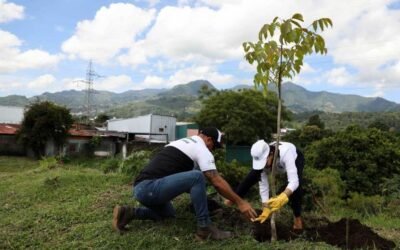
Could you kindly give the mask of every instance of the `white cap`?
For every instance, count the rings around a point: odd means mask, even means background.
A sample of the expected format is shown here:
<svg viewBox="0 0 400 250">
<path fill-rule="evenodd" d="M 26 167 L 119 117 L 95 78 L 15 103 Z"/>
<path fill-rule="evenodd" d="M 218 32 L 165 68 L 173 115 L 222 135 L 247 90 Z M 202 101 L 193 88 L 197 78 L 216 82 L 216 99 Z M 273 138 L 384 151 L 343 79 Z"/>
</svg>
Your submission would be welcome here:
<svg viewBox="0 0 400 250">
<path fill-rule="evenodd" d="M 269 145 L 263 140 L 259 140 L 251 146 L 251 155 L 253 159 L 253 169 L 258 170 L 260 170 L 264 168 L 266 164 L 270 149 Z"/>
</svg>

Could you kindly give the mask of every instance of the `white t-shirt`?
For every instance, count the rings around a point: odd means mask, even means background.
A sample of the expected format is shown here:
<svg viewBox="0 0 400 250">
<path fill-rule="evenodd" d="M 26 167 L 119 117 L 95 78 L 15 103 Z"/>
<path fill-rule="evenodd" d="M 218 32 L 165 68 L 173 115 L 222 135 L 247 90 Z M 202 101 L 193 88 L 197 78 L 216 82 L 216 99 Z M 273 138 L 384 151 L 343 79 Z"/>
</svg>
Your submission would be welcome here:
<svg viewBox="0 0 400 250">
<path fill-rule="evenodd" d="M 196 135 L 191 137 L 181 139 L 172 142 L 165 146 L 172 146 L 180 150 L 197 164 L 201 171 L 216 170 L 215 160 L 214 157 L 207 147 L 205 143 L 201 137 Z"/>
<path fill-rule="evenodd" d="M 292 143 L 286 142 L 280 142 L 279 149 L 279 156 L 277 166 L 277 171 L 281 173 L 287 172 L 288 184 L 286 188 L 290 189 L 293 192 L 298 188 L 299 184 L 299 180 L 295 163 L 297 157 L 296 148 Z M 269 199 L 269 188 L 268 177 L 264 170 L 261 174 L 261 179 L 259 183 L 259 190 L 262 202 L 267 202 Z"/>
</svg>

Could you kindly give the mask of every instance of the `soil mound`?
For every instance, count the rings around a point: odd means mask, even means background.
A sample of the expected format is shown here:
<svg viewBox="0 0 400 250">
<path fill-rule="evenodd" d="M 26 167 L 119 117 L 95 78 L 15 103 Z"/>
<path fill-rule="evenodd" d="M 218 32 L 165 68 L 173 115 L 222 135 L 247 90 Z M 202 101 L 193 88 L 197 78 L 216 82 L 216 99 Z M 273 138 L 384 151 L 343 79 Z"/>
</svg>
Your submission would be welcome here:
<svg viewBox="0 0 400 250">
<path fill-rule="evenodd" d="M 314 242 L 321 241 L 325 242 L 331 245 L 346 249 L 394 249 L 396 246 L 394 242 L 381 237 L 370 228 L 362 224 L 357 219 L 342 219 L 336 222 L 330 222 L 324 218 L 319 219 L 313 219 L 313 224 L 301 231 L 297 230 L 293 230 L 289 227 L 281 224 L 277 224 L 277 233 L 279 239 L 289 241 L 300 237 L 303 239 Z M 270 223 L 268 221 L 263 224 L 255 223 L 254 228 L 253 235 L 255 239 L 261 242 L 270 240 Z M 348 241 L 346 245 L 346 225 L 348 222 Z"/>
</svg>

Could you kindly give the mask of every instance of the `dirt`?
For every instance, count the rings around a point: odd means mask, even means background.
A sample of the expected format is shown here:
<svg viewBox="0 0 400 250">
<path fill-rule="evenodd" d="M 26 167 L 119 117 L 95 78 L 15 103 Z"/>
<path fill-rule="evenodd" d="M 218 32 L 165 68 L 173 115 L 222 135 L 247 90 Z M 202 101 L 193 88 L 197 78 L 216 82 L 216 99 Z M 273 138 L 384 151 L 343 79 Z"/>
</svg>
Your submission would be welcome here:
<svg viewBox="0 0 400 250">
<path fill-rule="evenodd" d="M 324 218 L 314 219 L 314 224 L 309 224 L 309 222 L 305 221 L 306 226 L 305 226 L 304 230 L 292 230 L 290 227 L 277 223 L 277 232 L 279 239 L 287 241 L 293 240 L 300 237 L 303 239 L 314 242 L 321 241 L 325 242 L 331 245 L 346 249 L 393 249 L 396 247 L 395 243 L 380 236 L 367 226 L 362 224 L 356 219 L 348 219 L 343 218 L 336 222 L 331 222 Z M 268 220 L 265 224 L 254 224 L 253 237 L 260 242 L 269 241 L 271 237 L 270 232 L 270 224 Z M 348 222 L 348 241 L 346 245 L 346 225 Z"/>
<path fill-rule="evenodd" d="M 304 217 L 304 230 L 292 230 L 291 225 L 287 225 L 279 220 L 276 221 L 278 240 L 290 241 L 299 238 L 312 242 L 323 242 L 344 249 L 393 249 L 396 247 L 395 243 L 380 236 L 369 227 L 360 223 L 360 221 L 355 219 L 347 219 L 343 218 L 336 222 L 332 222 L 323 217 L 313 218 Z M 219 221 L 234 228 L 249 228 L 251 233 L 256 240 L 260 242 L 270 241 L 271 237 L 270 231 L 270 222 L 268 219 L 264 224 L 256 223 L 248 223 L 238 212 L 226 207 L 220 206 L 217 202 L 209 200 L 209 209 L 211 214 L 220 218 Z M 348 224 L 348 241 L 346 244 L 346 224 Z"/>
</svg>

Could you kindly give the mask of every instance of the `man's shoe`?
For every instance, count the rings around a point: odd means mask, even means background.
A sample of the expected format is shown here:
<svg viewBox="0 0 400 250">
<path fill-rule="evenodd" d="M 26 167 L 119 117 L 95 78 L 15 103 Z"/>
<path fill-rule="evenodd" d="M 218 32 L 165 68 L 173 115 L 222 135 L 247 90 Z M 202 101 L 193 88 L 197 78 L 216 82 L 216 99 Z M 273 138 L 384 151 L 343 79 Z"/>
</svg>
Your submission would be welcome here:
<svg viewBox="0 0 400 250">
<path fill-rule="evenodd" d="M 195 235 L 196 239 L 201 240 L 213 239 L 214 240 L 221 240 L 231 238 L 233 237 L 233 234 L 229 231 L 224 231 L 219 229 L 215 226 L 214 225 L 210 225 L 206 227 L 199 227 Z"/>
<path fill-rule="evenodd" d="M 135 215 L 135 209 L 134 207 L 126 206 L 120 206 L 118 205 L 114 207 L 113 214 L 112 226 L 114 230 L 115 230 L 119 232 L 127 231 L 125 227 L 128 223 L 134 219 Z"/>
<path fill-rule="evenodd" d="M 302 219 L 299 215 L 299 217 L 295 217 L 294 220 L 293 226 L 293 230 L 303 230 L 303 224 Z"/>
</svg>

